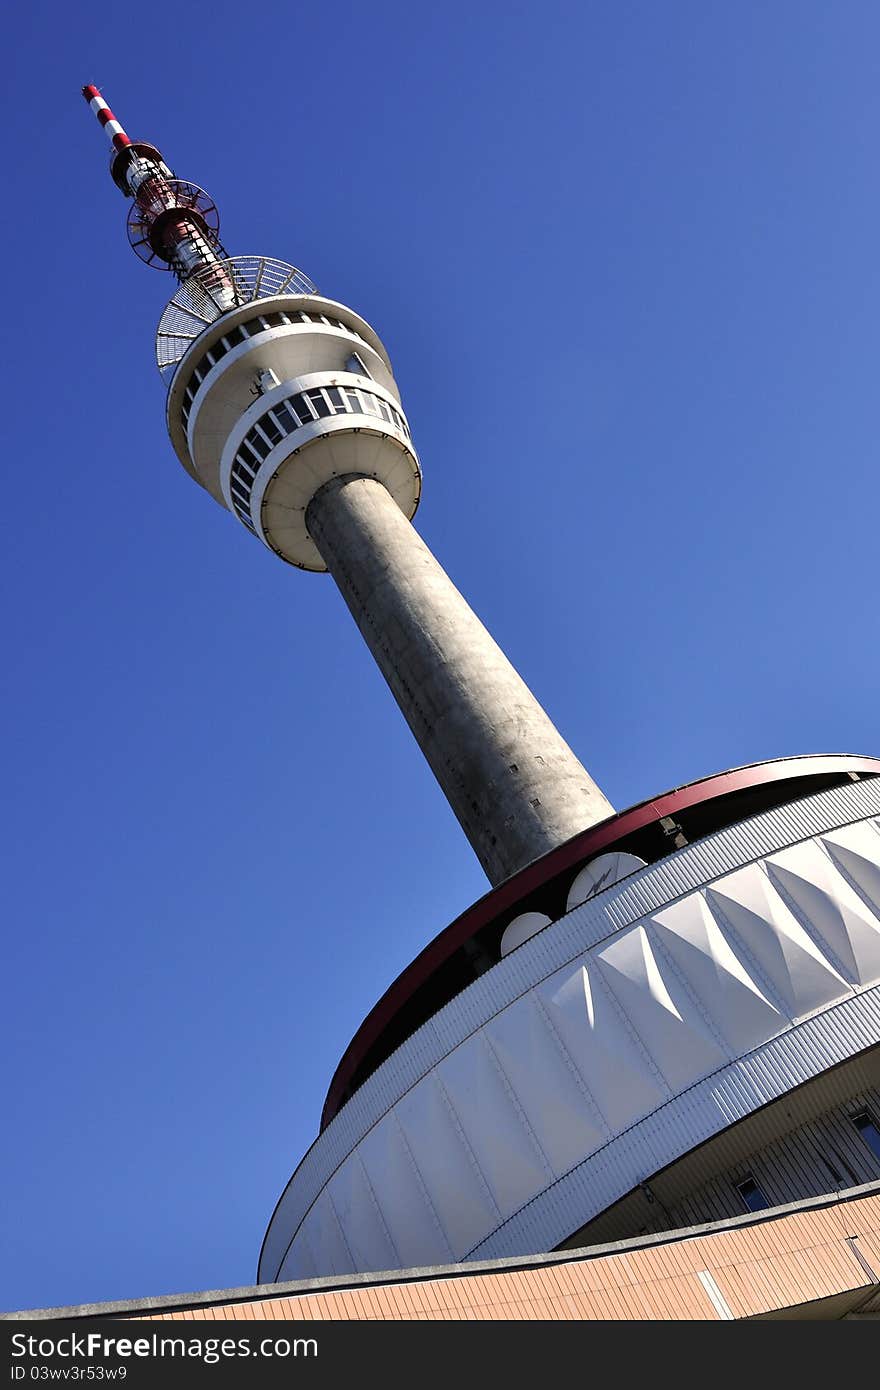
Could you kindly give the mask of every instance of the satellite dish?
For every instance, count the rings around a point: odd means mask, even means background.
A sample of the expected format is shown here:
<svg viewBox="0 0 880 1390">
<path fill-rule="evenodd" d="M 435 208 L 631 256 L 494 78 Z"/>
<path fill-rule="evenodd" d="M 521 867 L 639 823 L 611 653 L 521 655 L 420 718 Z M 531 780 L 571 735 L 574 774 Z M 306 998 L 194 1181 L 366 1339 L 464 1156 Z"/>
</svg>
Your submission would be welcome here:
<svg viewBox="0 0 880 1390">
<path fill-rule="evenodd" d="M 500 946 L 500 953 L 502 957 L 509 953 L 545 927 L 551 924 L 551 918 L 540 912 L 531 911 L 520 914 L 509 923 L 502 936 Z"/>
<path fill-rule="evenodd" d="M 625 878 L 637 870 L 646 867 L 646 861 L 634 854 L 618 851 L 600 855 L 585 866 L 578 874 L 569 890 L 566 907 L 568 911 L 588 901 L 600 892 Z"/>
</svg>

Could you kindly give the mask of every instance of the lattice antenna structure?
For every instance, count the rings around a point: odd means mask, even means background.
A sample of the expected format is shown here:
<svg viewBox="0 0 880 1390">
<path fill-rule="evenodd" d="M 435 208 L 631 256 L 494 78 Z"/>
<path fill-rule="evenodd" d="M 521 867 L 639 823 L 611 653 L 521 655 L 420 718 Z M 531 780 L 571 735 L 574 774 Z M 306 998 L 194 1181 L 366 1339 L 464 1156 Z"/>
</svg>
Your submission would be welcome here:
<svg viewBox="0 0 880 1390">
<path fill-rule="evenodd" d="M 157 148 L 143 141 L 132 141 L 95 85 L 86 85 L 81 91 L 112 145 L 111 178 L 123 194 L 132 200 L 127 219 L 128 239 L 135 252 L 146 264 L 174 272 L 181 283 L 197 273 L 200 281 L 225 308 L 235 306 L 235 285 L 222 263 L 227 259 L 219 239 L 219 213 L 208 193 L 193 183 L 176 177 Z"/>
</svg>

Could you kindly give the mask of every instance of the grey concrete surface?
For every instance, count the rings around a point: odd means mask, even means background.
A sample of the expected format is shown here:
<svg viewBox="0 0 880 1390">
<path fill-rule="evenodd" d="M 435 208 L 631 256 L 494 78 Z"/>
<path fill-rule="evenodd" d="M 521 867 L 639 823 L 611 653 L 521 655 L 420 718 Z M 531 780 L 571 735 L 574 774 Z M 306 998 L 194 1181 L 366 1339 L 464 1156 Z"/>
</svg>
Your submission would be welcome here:
<svg viewBox="0 0 880 1390">
<path fill-rule="evenodd" d="M 582 830 L 610 816 L 614 810 L 488 632 L 379 481 L 352 475 L 333 479 L 317 492 L 307 510 L 306 525 L 441 787 L 493 886 Z"/>
</svg>

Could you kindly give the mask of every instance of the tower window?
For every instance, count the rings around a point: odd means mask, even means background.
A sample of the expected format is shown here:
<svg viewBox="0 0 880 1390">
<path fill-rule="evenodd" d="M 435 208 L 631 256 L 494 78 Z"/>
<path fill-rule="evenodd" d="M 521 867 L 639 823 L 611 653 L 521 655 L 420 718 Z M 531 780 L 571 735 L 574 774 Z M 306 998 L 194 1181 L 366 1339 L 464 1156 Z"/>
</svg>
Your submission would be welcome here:
<svg viewBox="0 0 880 1390">
<path fill-rule="evenodd" d="M 328 417 L 331 413 L 331 409 L 321 390 L 315 390 L 305 394 L 307 399 L 319 417 Z"/>
<path fill-rule="evenodd" d="M 278 444 L 283 436 L 282 431 L 271 414 L 266 414 L 259 423 L 259 426 L 263 432 L 270 440 L 273 445 Z"/>
<path fill-rule="evenodd" d="M 867 1111 L 863 1111 L 853 1117 L 853 1123 L 865 1143 L 875 1156 L 880 1160 L 880 1130 L 871 1115 Z"/>
<path fill-rule="evenodd" d="M 355 352 L 350 355 L 345 364 L 346 370 L 366 377 L 371 379 L 371 375 L 363 359 L 359 353 Z"/>
<path fill-rule="evenodd" d="M 766 1196 L 753 1178 L 749 1176 L 735 1186 L 747 1210 L 754 1212 L 765 1209 L 769 1206 Z"/>
<path fill-rule="evenodd" d="M 336 387 L 331 386 L 324 389 L 325 393 L 336 413 L 346 413 L 347 407 L 340 390 Z"/>
<path fill-rule="evenodd" d="M 273 408 L 274 417 L 278 422 L 285 433 L 289 433 L 298 426 L 286 403 L 281 403 Z"/>
<path fill-rule="evenodd" d="M 259 468 L 263 456 L 258 453 L 249 437 L 243 441 L 241 451 L 243 459 L 252 470 Z"/>
</svg>

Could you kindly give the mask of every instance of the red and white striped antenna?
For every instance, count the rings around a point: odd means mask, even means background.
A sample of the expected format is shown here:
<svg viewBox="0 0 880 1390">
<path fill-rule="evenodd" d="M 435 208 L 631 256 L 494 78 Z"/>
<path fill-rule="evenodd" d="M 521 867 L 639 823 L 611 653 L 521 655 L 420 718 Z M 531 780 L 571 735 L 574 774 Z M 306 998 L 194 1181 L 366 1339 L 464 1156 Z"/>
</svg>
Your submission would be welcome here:
<svg viewBox="0 0 880 1390">
<path fill-rule="evenodd" d="M 85 85 L 82 90 L 83 95 L 103 128 L 115 151 L 120 151 L 132 145 L 132 142 L 108 105 L 101 95 L 97 87 L 93 85 Z"/>
</svg>

